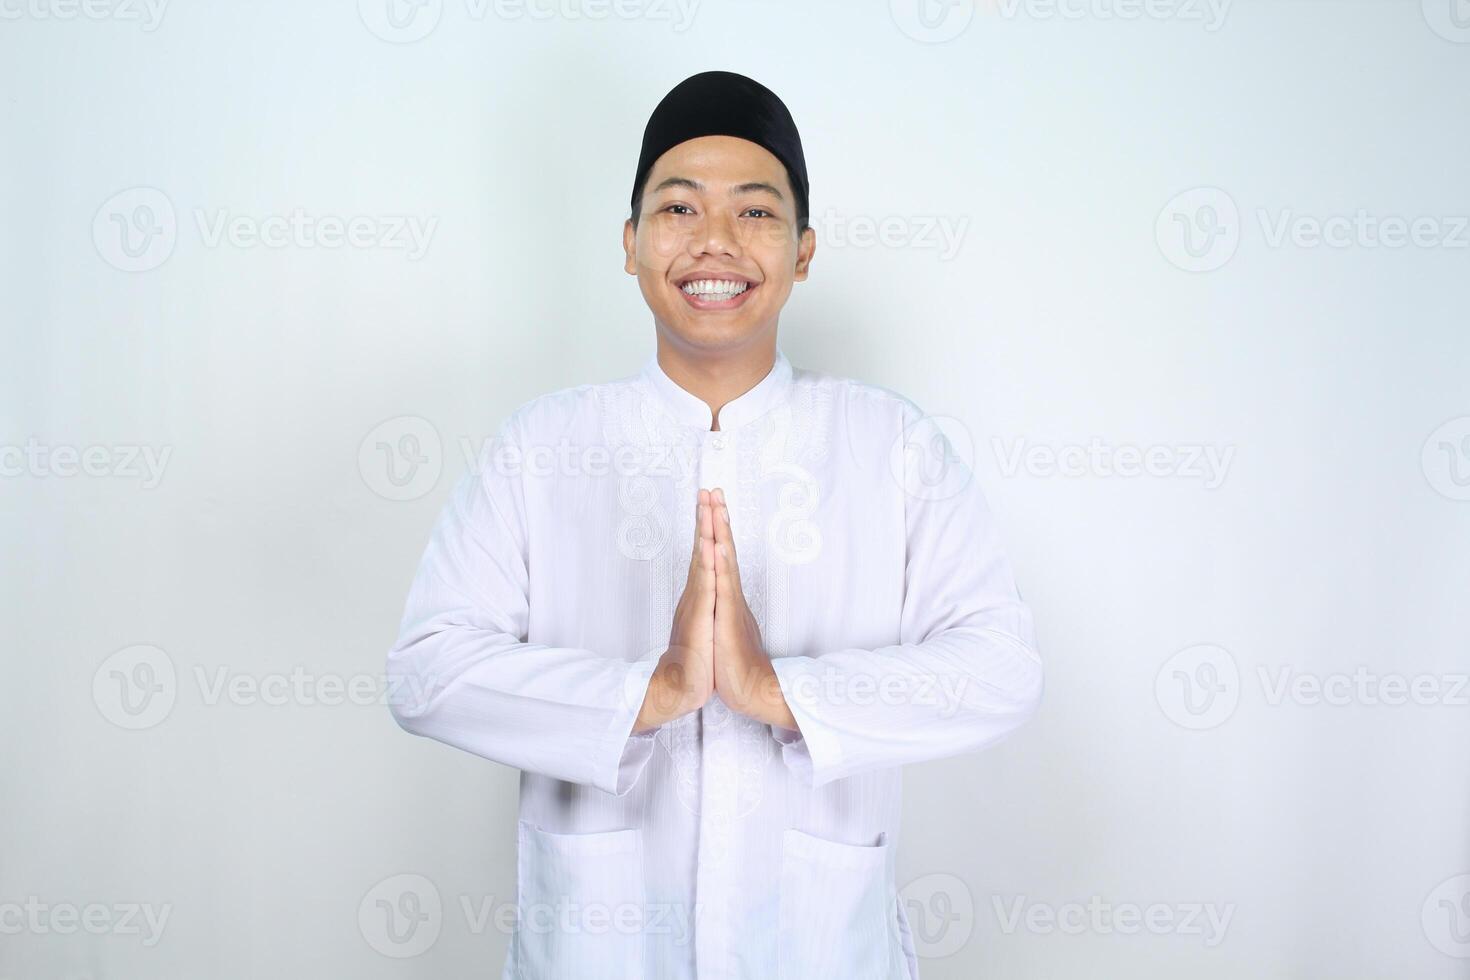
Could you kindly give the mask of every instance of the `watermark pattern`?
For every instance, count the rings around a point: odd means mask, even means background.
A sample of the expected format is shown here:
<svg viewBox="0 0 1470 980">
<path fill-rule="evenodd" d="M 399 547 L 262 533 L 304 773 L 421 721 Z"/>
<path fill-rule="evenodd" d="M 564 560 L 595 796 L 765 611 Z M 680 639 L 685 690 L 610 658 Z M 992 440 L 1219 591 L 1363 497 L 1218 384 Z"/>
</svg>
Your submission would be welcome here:
<svg viewBox="0 0 1470 980">
<path fill-rule="evenodd" d="M 233 213 L 226 209 L 196 209 L 193 213 L 202 244 L 212 249 L 224 244 L 244 250 L 260 247 L 275 249 L 351 248 L 365 250 L 403 251 L 408 261 L 417 261 L 425 255 L 438 224 L 438 218 L 404 214 L 339 216 L 333 215 L 314 215 L 299 207 L 283 214 L 261 216 Z"/>
<path fill-rule="evenodd" d="M 1159 249 L 1167 260 L 1178 268 L 1191 272 L 1208 272 L 1221 268 L 1233 258 L 1239 246 L 1241 233 L 1239 212 L 1233 197 L 1217 187 L 1200 187 L 1183 192 L 1170 200 L 1156 217 L 1155 236 Z"/>
<path fill-rule="evenodd" d="M 916 877 L 899 891 L 916 953 L 920 958 L 933 959 L 948 957 L 958 952 L 969 942 L 976 924 L 976 913 L 973 894 L 967 883 L 953 874 L 938 872 Z"/>
<path fill-rule="evenodd" d="M 118 650 L 103 661 L 93 675 L 93 701 L 104 718 L 118 727 L 130 730 L 140 730 L 150 728 L 162 722 L 172 711 L 178 692 L 177 676 L 172 659 L 157 646 L 142 644 Z"/>
<path fill-rule="evenodd" d="M 1423 445 L 1421 455 L 1422 470 L 1430 486 L 1437 492 L 1450 500 L 1461 501 L 1470 500 L 1470 416 L 1462 416 L 1446 422 L 1432 432 Z"/>
<path fill-rule="evenodd" d="M 948 261 L 956 257 L 962 249 L 971 219 L 966 215 L 887 215 L 880 217 L 858 214 L 848 214 L 829 208 L 825 212 L 811 217 L 810 223 L 823 247 L 868 249 L 879 247 L 887 249 L 933 251 L 940 261 Z"/>
<path fill-rule="evenodd" d="M 462 15 L 467 21 L 476 23 L 491 19 L 504 22 L 527 21 L 536 22 L 553 20 L 601 22 L 611 20 L 666 22 L 675 33 L 683 33 L 692 26 L 701 0 L 462 0 Z M 375 37 L 393 44 L 408 44 L 422 40 L 434 32 L 444 18 L 445 0 L 358 0 L 358 13 L 363 24 Z"/>
<path fill-rule="evenodd" d="M 94 245 L 102 259 L 118 270 L 128 272 L 145 272 L 161 266 L 172 254 L 176 244 L 178 229 L 174 207 L 167 194 L 155 188 L 140 186 L 119 191 L 101 204 L 94 216 L 92 231 Z"/>
<path fill-rule="evenodd" d="M 1023 473 L 1036 478 L 1062 477 L 1191 479 L 1200 481 L 1205 490 L 1217 489 L 1224 483 L 1235 454 L 1235 446 L 1184 443 L 1143 446 L 1128 444 L 1113 446 L 1094 436 L 1086 445 L 1070 444 L 1057 446 L 1031 443 L 1023 437 L 1008 441 L 996 437 L 991 441 L 1001 474 L 1009 479 Z"/>
<path fill-rule="evenodd" d="M 443 905 L 439 891 L 431 880 L 420 874 L 399 874 L 378 882 L 367 892 L 359 903 L 358 916 L 359 930 L 370 947 L 381 955 L 394 958 L 412 958 L 425 952 L 437 942 L 443 926 Z"/>
<path fill-rule="evenodd" d="M 459 437 L 459 447 L 467 469 L 512 478 L 526 477 L 534 479 L 563 478 L 597 478 L 643 476 L 676 477 L 685 482 L 695 474 L 702 454 L 695 442 L 665 443 L 654 441 L 638 445 L 575 442 L 564 437 L 553 443 L 538 443 L 525 446 L 509 442 L 482 441 L 478 445 L 469 437 Z"/>
<path fill-rule="evenodd" d="M 1413 215 L 1376 214 L 1363 207 L 1348 213 L 1321 215 L 1305 214 L 1290 208 L 1255 208 L 1254 215 L 1262 243 L 1266 248 L 1394 250 L 1403 248 L 1457 250 L 1470 248 L 1470 215 Z M 1188 272 L 1214 272 L 1234 259 L 1243 239 L 1244 223 L 1234 197 L 1218 187 L 1198 187 L 1171 198 L 1156 218 L 1155 235 L 1160 252 L 1174 266 Z"/>
<path fill-rule="evenodd" d="M 156 31 L 162 22 L 169 0 L 0 0 L 0 20 L 7 21 L 29 20 L 70 22 L 74 21 L 109 22 L 137 24 L 142 31 L 149 33 Z"/>
<path fill-rule="evenodd" d="M 1421 925 L 1426 938 L 1433 948 L 1448 956 L 1461 959 L 1470 959 L 1470 874 L 1458 874 L 1447 879 L 1435 887 L 1424 900 L 1421 910 Z"/>
<path fill-rule="evenodd" d="M 437 26 L 443 14 L 443 0 L 358 0 L 358 11 L 363 24 L 372 34 L 385 41 L 398 44 L 412 43 L 427 37 Z"/>
<path fill-rule="evenodd" d="M 991 19 L 1004 21 L 1057 22 L 1095 21 L 1106 22 L 1167 21 L 1197 26 L 1213 34 L 1225 26 L 1233 0 L 889 0 L 890 17 L 905 36 L 922 43 L 937 44 L 956 39 L 969 28 L 978 12 Z"/>
<path fill-rule="evenodd" d="M 1439 36 L 1452 42 L 1464 44 L 1470 43 L 1470 0 L 1421 0 L 1422 13 L 1427 24 Z"/>
<path fill-rule="evenodd" d="M 1213 33 L 1223 29 L 1234 0 L 981 0 L 983 9 L 991 15 L 1010 20 L 1023 19 L 1034 21 L 1169 21 L 1199 26 L 1206 32 Z"/>
<path fill-rule="evenodd" d="M 155 905 L 151 903 L 45 902 L 34 894 L 21 901 L 0 901 L 0 935 L 74 935 L 79 932 L 100 936 L 140 937 L 141 946 L 154 948 L 161 939 L 173 910 L 172 904 Z"/>
<path fill-rule="evenodd" d="M 123 444 L 115 445 L 94 444 L 84 446 L 42 443 L 31 436 L 24 444 L 0 445 L 0 478 L 69 478 L 78 476 L 138 480 L 141 488 L 147 490 L 155 489 L 161 483 L 173 450 L 172 446 L 160 446 Z"/>
<path fill-rule="evenodd" d="M 916 499 L 932 501 L 950 498 L 964 490 L 972 478 L 975 460 L 975 447 L 968 427 L 959 419 L 949 416 L 925 415 L 908 426 L 893 443 L 889 455 L 889 473 L 907 495 Z"/>
<path fill-rule="evenodd" d="M 143 644 L 125 648 L 108 656 L 93 674 L 93 702 L 104 719 L 121 728 L 135 731 L 153 728 L 168 719 L 183 692 L 188 690 L 204 707 L 340 707 L 425 706 L 437 680 L 412 674 L 396 675 L 369 672 L 341 673 L 313 671 L 299 665 L 285 671 L 254 673 L 240 672 L 228 667 L 195 665 L 181 677 L 172 658 L 158 646 Z"/>
<path fill-rule="evenodd" d="M 1289 705 L 1300 707 L 1470 707 L 1470 672 L 1424 673 L 1381 672 L 1361 663 L 1348 671 L 1315 672 L 1300 670 L 1293 666 L 1259 664 L 1253 672 L 1262 705 L 1273 708 Z M 1180 651 L 1166 661 L 1155 677 L 1156 701 L 1167 718 L 1184 728 L 1199 730 L 1217 728 L 1231 718 L 1245 693 L 1242 674 L 1232 653 L 1217 645 L 1201 644 Z"/>
<path fill-rule="evenodd" d="M 421 874 L 405 873 L 388 877 L 372 886 L 358 905 L 358 925 L 364 939 L 372 950 L 391 958 L 411 958 L 423 954 L 435 945 L 447 927 L 456 925 L 470 935 L 494 933 L 507 936 L 514 933 L 607 936 L 667 936 L 675 945 L 687 945 L 693 942 L 694 922 L 702 905 L 667 902 L 610 902 L 584 901 L 569 895 L 552 896 L 548 900 L 463 894 L 446 903 L 433 881 Z"/>
<path fill-rule="evenodd" d="M 1299 671 L 1289 666 L 1270 667 L 1263 665 L 1257 667 L 1257 676 L 1266 704 L 1274 707 L 1289 703 L 1305 707 L 1321 705 L 1336 706 L 1470 706 L 1470 674 L 1461 673 L 1408 675 L 1396 672 L 1380 673 L 1360 664 L 1350 672 L 1318 673 Z"/>
<path fill-rule="evenodd" d="M 875 705 L 933 707 L 937 717 L 951 718 L 961 709 L 972 678 L 964 674 L 948 675 L 926 672 L 899 674 L 891 672 L 870 673 L 847 669 L 823 668 L 817 671 L 798 674 L 791 679 L 787 693 L 790 699 L 812 708 L 837 705 L 868 707 Z"/>
<path fill-rule="evenodd" d="M 1240 696 L 1240 680 L 1238 667 L 1232 654 L 1222 647 L 1211 644 L 1201 644 L 1183 649 L 1172 656 L 1160 667 L 1155 679 L 1155 698 L 1165 716 L 1182 727 L 1193 730 L 1202 730 L 1217 727 L 1234 715 Z"/>
<path fill-rule="evenodd" d="M 937 44 L 955 39 L 968 28 L 975 15 L 975 0 L 889 0 L 890 15 L 899 30 L 913 40 L 929 44 Z"/>
<path fill-rule="evenodd" d="M 1301 214 L 1291 209 L 1283 209 L 1275 213 L 1260 207 L 1255 213 L 1266 245 L 1274 250 L 1290 246 L 1302 249 L 1324 247 L 1338 249 L 1398 249 L 1408 247 L 1423 249 L 1470 249 L 1470 217 L 1421 215 L 1410 217 L 1391 215 L 1379 216 L 1359 207 L 1351 214 L 1320 216 Z"/>
<path fill-rule="evenodd" d="M 228 209 L 195 207 L 189 213 L 194 231 L 203 248 L 333 250 L 345 248 L 403 253 L 409 261 L 417 261 L 426 255 L 438 226 L 438 217 L 403 214 L 314 214 L 299 206 L 278 214 L 241 214 Z M 174 252 L 182 229 L 172 199 L 155 187 L 139 186 L 118 192 L 104 202 L 94 215 L 92 227 L 93 244 L 104 262 L 123 272 L 146 272 L 162 266 Z"/>
<path fill-rule="evenodd" d="M 358 459 L 360 475 L 370 490 L 389 501 L 408 501 L 420 498 L 434 489 L 438 482 L 443 466 L 442 440 L 436 427 L 426 419 L 416 416 L 399 416 L 380 423 L 364 437 L 359 447 Z"/>
<path fill-rule="evenodd" d="M 1206 948 L 1214 948 L 1223 942 L 1236 909 L 1235 904 L 1154 902 L 1146 905 L 1130 902 L 1113 902 L 1095 894 L 1085 902 L 1052 903 L 1032 901 L 1026 896 L 1005 897 L 996 895 L 992 902 L 1001 932 L 1008 935 L 1023 931 L 1039 935 L 1135 935 L 1143 933 L 1159 936 L 1199 937 Z"/>
</svg>

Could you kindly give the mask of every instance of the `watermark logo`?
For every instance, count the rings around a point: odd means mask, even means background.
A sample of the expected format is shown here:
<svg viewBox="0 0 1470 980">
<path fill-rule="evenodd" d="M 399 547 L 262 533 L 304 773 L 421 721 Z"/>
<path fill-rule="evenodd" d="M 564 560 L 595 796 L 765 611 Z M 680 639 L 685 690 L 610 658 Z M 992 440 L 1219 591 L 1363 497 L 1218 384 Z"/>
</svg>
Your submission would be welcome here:
<svg viewBox="0 0 1470 980">
<path fill-rule="evenodd" d="M 372 34 L 385 41 L 398 44 L 411 43 L 422 39 L 432 32 L 438 24 L 443 12 L 443 0 L 358 0 L 358 12 L 363 23 Z"/>
<path fill-rule="evenodd" d="M 1431 487 L 1446 498 L 1458 501 L 1470 500 L 1470 416 L 1462 416 L 1451 420 L 1438 427 L 1426 440 L 1422 448 L 1421 463 L 1424 474 Z"/>
<path fill-rule="evenodd" d="M 921 958 L 936 959 L 954 955 L 967 944 L 974 930 L 976 919 L 973 895 L 965 880 L 948 873 L 931 873 L 916 878 L 900 890 L 900 897 L 917 954 Z"/>
<path fill-rule="evenodd" d="M 419 874 L 401 874 L 386 879 L 373 886 L 361 900 L 358 911 L 358 923 L 361 934 L 372 949 L 385 956 L 395 958 L 411 958 L 423 954 L 437 942 L 443 925 L 443 911 L 440 893 L 432 881 Z"/>
<path fill-rule="evenodd" d="M 359 448 L 359 471 L 366 485 L 376 494 L 390 501 L 407 501 L 420 498 L 434 489 L 439 479 L 443 464 L 442 442 L 438 431 L 432 423 L 418 416 L 402 416 L 381 422 L 363 440 Z"/>
<path fill-rule="evenodd" d="M 1470 43 L 1470 0 L 1422 0 L 1422 11 L 1427 24 L 1436 34 L 1445 39 L 1457 43 Z"/>
<path fill-rule="evenodd" d="M 118 192 L 103 203 L 94 216 L 92 229 L 93 241 L 98 253 L 110 265 L 124 272 L 143 272 L 158 268 L 172 255 L 177 239 L 178 227 L 173 205 L 168 196 L 156 188 L 140 186 Z"/>
<path fill-rule="evenodd" d="M 975 14 L 975 0 L 890 0 L 890 15 L 899 30 L 912 39 L 922 43 L 935 44 L 953 40 L 967 29 Z"/>
<path fill-rule="evenodd" d="M 1434 888 L 1426 898 L 1421 909 L 1421 923 L 1425 936 L 1434 948 L 1445 955 L 1461 959 L 1470 958 L 1470 874 L 1460 874 L 1447 879 Z"/>
<path fill-rule="evenodd" d="M 163 650 L 151 645 L 135 645 L 120 650 L 107 657 L 93 675 L 93 701 L 104 718 L 118 727 L 130 730 L 143 730 L 161 723 L 173 709 L 178 693 L 177 676 L 173 662 Z"/>
<path fill-rule="evenodd" d="M 1182 727 L 1193 730 L 1204 730 L 1217 727 L 1231 718 L 1239 703 L 1241 687 L 1238 665 L 1230 652 L 1216 645 L 1199 644 L 1177 652 L 1162 665 L 1155 678 L 1155 698 L 1165 716 Z"/>
<path fill-rule="evenodd" d="M 926 416 L 906 428 L 891 448 L 889 456 L 889 473 L 910 497 L 925 500 L 943 500 L 958 494 L 968 485 L 974 468 L 975 448 L 969 429 L 958 419 L 948 416 Z"/>
<path fill-rule="evenodd" d="M 1216 187 L 1200 187 L 1183 192 L 1169 201 L 1157 216 L 1155 228 L 1156 241 L 1161 252 L 1170 263 L 1188 272 L 1209 272 L 1221 268 L 1233 258 L 1239 246 L 1241 235 L 1241 221 L 1236 203 L 1228 193 Z"/>
</svg>

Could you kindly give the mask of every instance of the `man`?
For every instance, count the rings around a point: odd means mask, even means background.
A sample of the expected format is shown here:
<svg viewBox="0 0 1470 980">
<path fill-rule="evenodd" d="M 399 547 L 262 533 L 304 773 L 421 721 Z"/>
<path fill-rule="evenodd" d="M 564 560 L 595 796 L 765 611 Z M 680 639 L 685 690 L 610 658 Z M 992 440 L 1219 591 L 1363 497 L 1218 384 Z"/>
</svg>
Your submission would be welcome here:
<svg viewBox="0 0 1470 980">
<path fill-rule="evenodd" d="M 654 315 L 656 352 L 635 376 L 548 393 L 515 410 L 442 512 L 420 566 L 388 667 L 398 691 L 393 710 L 402 727 L 521 770 L 517 878 L 518 920 L 503 975 L 518 980 L 616 978 L 913 980 L 918 964 L 895 880 L 901 765 L 977 750 L 1006 736 L 1035 712 L 1044 684 L 1031 626 L 980 490 L 939 431 L 908 399 L 884 389 L 793 367 L 777 346 L 778 317 L 795 282 L 806 280 L 814 251 L 805 163 L 795 125 L 780 99 L 751 79 L 723 71 L 686 78 L 659 104 L 647 126 L 623 239 L 627 264 Z"/>
</svg>

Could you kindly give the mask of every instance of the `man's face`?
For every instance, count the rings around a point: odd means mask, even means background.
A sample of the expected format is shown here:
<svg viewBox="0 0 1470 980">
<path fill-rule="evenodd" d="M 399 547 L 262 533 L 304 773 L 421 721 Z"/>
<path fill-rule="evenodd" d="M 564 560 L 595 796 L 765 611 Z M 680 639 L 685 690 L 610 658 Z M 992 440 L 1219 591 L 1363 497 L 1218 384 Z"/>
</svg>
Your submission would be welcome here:
<svg viewBox="0 0 1470 980">
<path fill-rule="evenodd" d="M 638 227 L 628 220 L 624 227 L 625 270 L 636 277 L 661 333 L 669 340 L 710 352 L 737 348 L 768 331 L 773 333 L 794 281 L 805 280 L 816 242 L 811 228 L 797 236 L 795 199 L 785 167 L 778 158 L 756 143 L 729 136 L 706 136 L 680 143 L 657 159 L 647 178 Z"/>
</svg>

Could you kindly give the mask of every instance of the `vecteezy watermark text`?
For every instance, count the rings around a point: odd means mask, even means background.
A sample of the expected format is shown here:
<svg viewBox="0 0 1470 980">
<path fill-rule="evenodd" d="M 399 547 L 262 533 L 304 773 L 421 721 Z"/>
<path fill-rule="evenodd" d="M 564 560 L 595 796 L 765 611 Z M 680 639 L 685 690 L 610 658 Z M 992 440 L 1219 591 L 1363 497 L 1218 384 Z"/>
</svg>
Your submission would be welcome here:
<svg viewBox="0 0 1470 980">
<path fill-rule="evenodd" d="M 992 438 L 992 446 L 1003 476 L 1013 477 L 1023 472 L 1036 478 L 1065 477 L 1179 478 L 1200 480 L 1205 489 L 1216 489 L 1224 483 L 1235 454 L 1235 447 L 1202 444 L 1110 445 L 1095 436 L 1086 444 L 1054 445 L 1028 442 L 1026 438 L 1007 440 Z"/>
<path fill-rule="evenodd" d="M 0 478 L 68 478 L 81 475 L 96 478 L 138 479 L 142 489 L 151 490 L 160 484 L 172 452 L 173 446 L 125 445 L 94 445 L 46 444 L 31 437 L 23 444 L 0 445 Z"/>
</svg>

